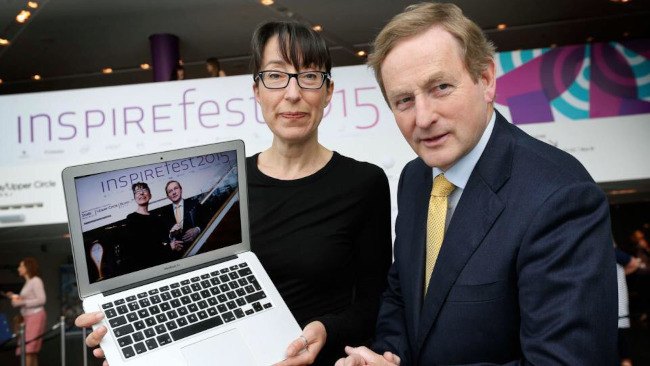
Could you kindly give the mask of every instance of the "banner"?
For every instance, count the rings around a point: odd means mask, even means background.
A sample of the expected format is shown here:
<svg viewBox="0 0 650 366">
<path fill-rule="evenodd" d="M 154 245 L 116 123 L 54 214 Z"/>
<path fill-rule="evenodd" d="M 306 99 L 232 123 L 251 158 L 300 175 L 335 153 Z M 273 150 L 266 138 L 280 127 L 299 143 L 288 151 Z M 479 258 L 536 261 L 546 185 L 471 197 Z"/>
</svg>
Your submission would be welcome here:
<svg viewBox="0 0 650 366">
<path fill-rule="evenodd" d="M 234 139 L 244 139 L 248 156 L 270 147 L 272 135 L 266 126 L 252 91 L 253 80 L 250 75 L 50 92 L 0 96 L 0 154 L 0 227 L 7 226 L 62 223 L 67 221 L 60 175 L 63 168 L 67 166 Z M 650 178 L 650 165 L 646 162 L 650 153 L 650 43 L 647 39 L 621 43 L 608 43 L 497 53 L 497 93 L 496 108 L 511 121 L 533 136 L 568 152 L 580 160 L 598 182 Z M 358 160 L 369 161 L 384 169 L 390 180 L 394 208 L 397 183 L 402 167 L 416 156 L 403 138 L 370 70 L 364 65 L 333 68 L 334 93 L 318 131 L 322 145 Z"/>
</svg>

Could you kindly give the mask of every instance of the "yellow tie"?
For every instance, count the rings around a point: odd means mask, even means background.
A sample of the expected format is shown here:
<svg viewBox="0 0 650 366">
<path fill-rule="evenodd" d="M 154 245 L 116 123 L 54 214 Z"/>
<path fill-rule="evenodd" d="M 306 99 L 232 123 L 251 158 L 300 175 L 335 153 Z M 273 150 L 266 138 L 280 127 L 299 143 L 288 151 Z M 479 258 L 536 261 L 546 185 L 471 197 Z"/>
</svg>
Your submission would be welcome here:
<svg viewBox="0 0 650 366">
<path fill-rule="evenodd" d="M 442 173 L 435 177 L 431 193 L 429 204 L 427 223 L 426 260 L 424 294 L 426 295 L 431 275 L 441 248 L 444 236 L 448 196 L 454 190 L 455 186 L 446 179 Z"/>
<path fill-rule="evenodd" d="M 176 205 L 174 214 L 175 214 L 176 223 L 181 223 L 183 218 L 180 209 L 181 205 Z"/>
</svg>

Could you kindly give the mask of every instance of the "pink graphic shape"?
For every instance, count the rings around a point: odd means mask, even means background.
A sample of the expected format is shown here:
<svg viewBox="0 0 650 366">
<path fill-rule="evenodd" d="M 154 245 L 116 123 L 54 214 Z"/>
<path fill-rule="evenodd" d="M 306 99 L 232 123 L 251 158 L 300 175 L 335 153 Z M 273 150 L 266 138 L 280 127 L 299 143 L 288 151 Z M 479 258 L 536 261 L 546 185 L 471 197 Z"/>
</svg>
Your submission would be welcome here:
<svg viewBox="0 0 650 366">
<path fill-rule="evenodd" d="M 510 108 L 513 124 L 549 122 L 553 120 L 550 102 L 568 89 L 578 75 L 583 63 L 585 50 L 584 46 L 569 46 L 554 49 L 507 73 L 497 79 L 497 103 L 506 105 Z"/>
</svg>

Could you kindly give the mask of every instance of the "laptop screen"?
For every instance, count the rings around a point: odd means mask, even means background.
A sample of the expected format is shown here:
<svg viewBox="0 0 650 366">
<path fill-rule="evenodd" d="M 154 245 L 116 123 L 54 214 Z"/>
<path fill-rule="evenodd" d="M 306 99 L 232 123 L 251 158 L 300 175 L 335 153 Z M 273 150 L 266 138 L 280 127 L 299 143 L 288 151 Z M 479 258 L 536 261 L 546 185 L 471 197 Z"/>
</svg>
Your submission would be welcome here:
<svg viewBox="0 0 650 366">
<path fill-rule="evenodd" d="M 89 282 L 94 283 L 174 261 L 242 243 L 242 230 L 239 200 L 239 188 L 237 150 L 231 150 L 104 172 L 74 178 L 74 183 Z"/>
</svg>

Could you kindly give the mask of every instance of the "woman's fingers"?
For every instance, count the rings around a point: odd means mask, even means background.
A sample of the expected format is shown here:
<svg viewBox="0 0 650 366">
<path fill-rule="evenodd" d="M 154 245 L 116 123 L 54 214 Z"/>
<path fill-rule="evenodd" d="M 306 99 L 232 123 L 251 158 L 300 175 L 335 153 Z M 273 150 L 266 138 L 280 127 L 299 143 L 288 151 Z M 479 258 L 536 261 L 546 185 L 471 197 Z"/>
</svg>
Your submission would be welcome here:
<svg viewBox="0 0 650 366">
<path fill-rule="evenodd" d="M 107 332 L 107 328 L 104 326 L 100 326 L 95 330 L 88 335 L 86 339 L 86 345 L 90 347 L 97 347 Z"/>
<path fill-rule="evenodd" d="M 104 358 L 105 356 L 104 351 L 100 348 L 95 348 L 93 351 L 93 355 L 97 358 Z"/>
<path fill-rule="evenodd" d="M 85 313 L 78 316 L 75 320 L 75 326 L 82 328 L 86 328 L 90 327 L 95 324 L 100 322 L 104 317 L 103 312 L 94 312 L 90 313 Z"/>
</svg>

